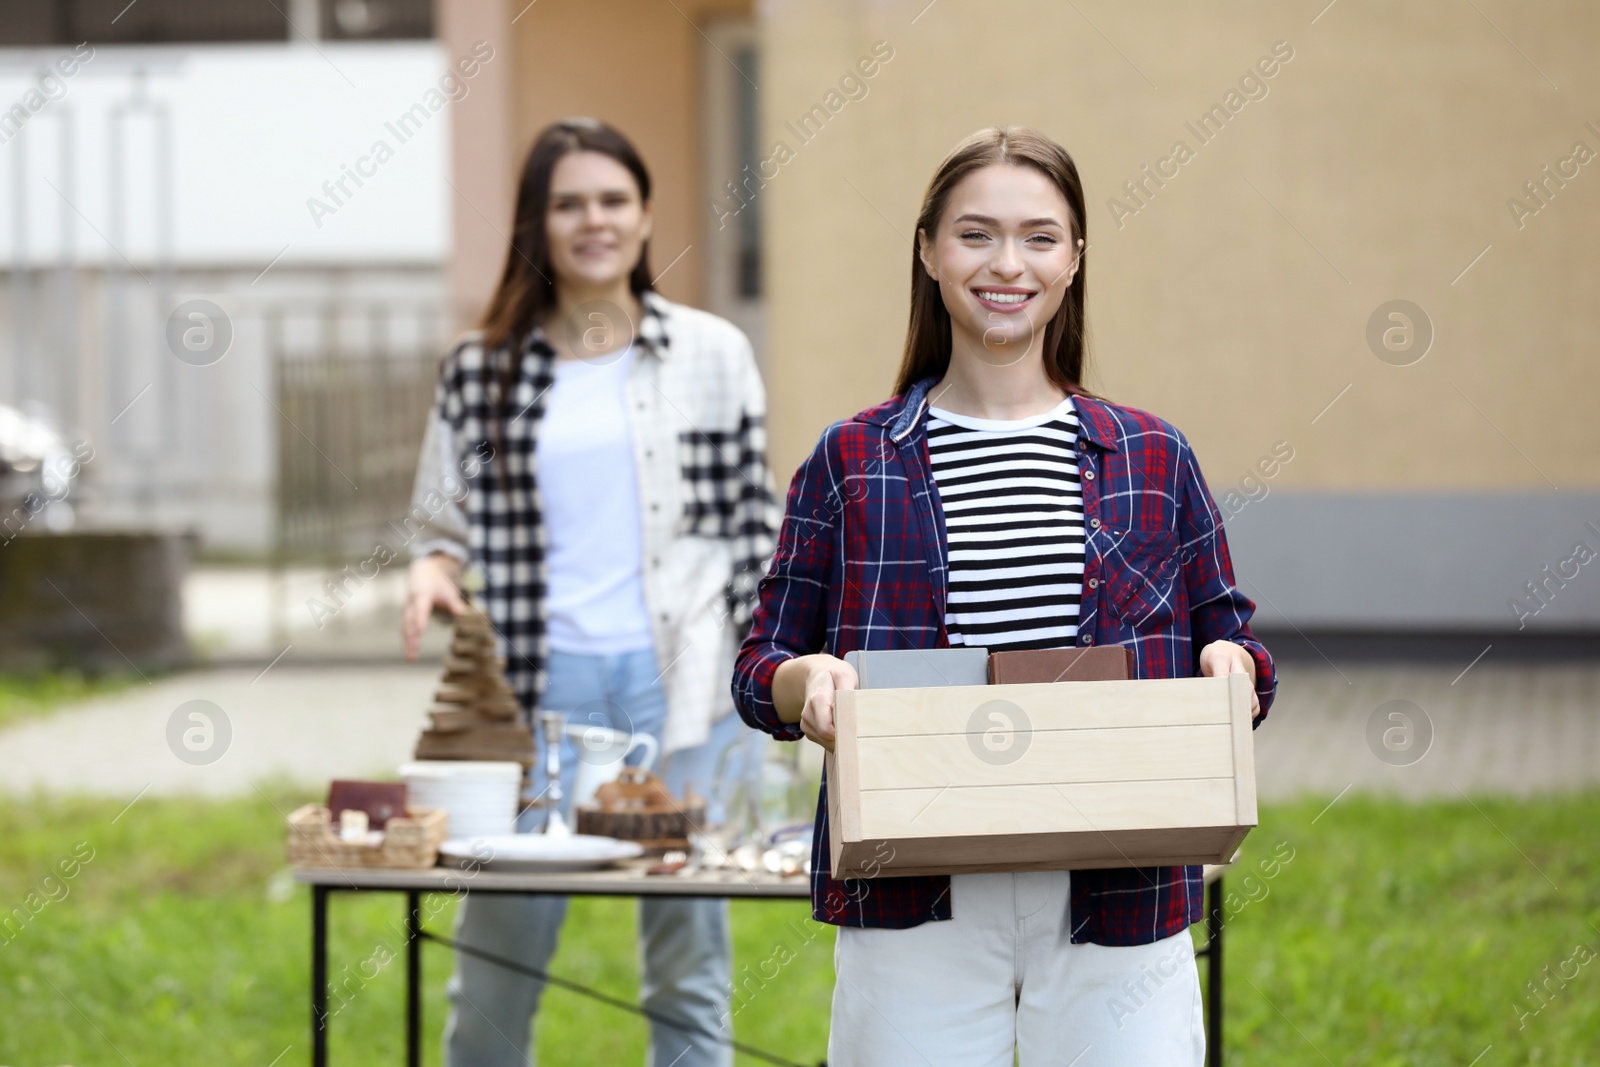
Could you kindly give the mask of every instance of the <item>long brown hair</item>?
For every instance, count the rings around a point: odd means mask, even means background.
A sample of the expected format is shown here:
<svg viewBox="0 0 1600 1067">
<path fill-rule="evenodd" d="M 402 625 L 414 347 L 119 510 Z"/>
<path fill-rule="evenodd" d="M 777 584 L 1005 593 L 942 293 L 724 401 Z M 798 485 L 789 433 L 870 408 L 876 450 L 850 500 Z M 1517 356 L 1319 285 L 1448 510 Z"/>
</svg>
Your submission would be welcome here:
<svg viewBox="0 0 1600 1067">
<path fill-rule="evenodd" d="M 1064 148 L 1030 127 L 998 126 L 982 129 L 962 141 L 939 166 L 927 189 L 916 227 L 933 239 L 954 188 L 967 175 L 983 167 L 1001 163 L 1035 168 L 1056 184 L 1070 208 L 1070 243 L 1076 250 L 1079 237 L 1087 243 L 1083 189 L 1075 163 Z M 911 258 L 912 277 L 909 327 L 894 393 L 901 396 L 920 379 L 941 377 L 948 371 L 952 346 L 952 324 L 937 281 L 928 274 L 915 248 Z M 1043 351 L 1044 370 L 1052 383 L 1072 394 L 1087 394 L 1081 383 L 1088 361 L 1088 339 L 1085 312 L 1087 259 L 1080 258 L 1077 273 L 1065 292 L 1061 305 L 1046 327 Z"/>
<path fill-rule="evenodd" d="M 605 154 L 623 165 L 635 178 L 642 203 L 651 200 L 651 176 L 631 141 L 614 127 L 593 118 L 575 117 L 554 122 L 541 132 L 527 154 L 519 184 L 511 242 L 500 281 L 479 322 L 485 352 L 520 343 L 546 311 L 555 306 L 557 297 L 546 232 L 546 219 L 553 170 L 559 160 L 570 152 L 589 151 Z M 653 288 L 648 262 L 648 240 L 628 279 L 631 291 L 636 297 Z M 502 389 L 502 399 L 510 391 Z"/>
</svg>

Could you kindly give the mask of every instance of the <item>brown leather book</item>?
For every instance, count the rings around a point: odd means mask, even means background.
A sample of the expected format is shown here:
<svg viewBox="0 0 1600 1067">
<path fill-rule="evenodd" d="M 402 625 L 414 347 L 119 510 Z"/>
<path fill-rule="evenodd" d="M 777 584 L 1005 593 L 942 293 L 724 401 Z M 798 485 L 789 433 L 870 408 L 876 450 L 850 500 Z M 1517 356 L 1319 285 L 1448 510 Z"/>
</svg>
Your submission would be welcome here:
<svg viewBox="0 0 1600 1067">
<path fill-rule="evenodd" d="M 990 654 L 988 661 L 988 680 L 990 684 L 1042 683 L 1074 681 L 1128 680 L 1134 677 L 1134 654 L 1132 649 L 1121 645 L 1096 647 L 996 652 Z"/>
<path fill-rule="evenodd" d="M 407 783 L 345 780 L 335 780 L 331 782 L 327 803 L 333 826 L 337 828 L 341 812 L 349 808 L 367 812 L 370 829 L 382 829 L 391 817 L 404 816 L 407 810 Z"/>
</svg>

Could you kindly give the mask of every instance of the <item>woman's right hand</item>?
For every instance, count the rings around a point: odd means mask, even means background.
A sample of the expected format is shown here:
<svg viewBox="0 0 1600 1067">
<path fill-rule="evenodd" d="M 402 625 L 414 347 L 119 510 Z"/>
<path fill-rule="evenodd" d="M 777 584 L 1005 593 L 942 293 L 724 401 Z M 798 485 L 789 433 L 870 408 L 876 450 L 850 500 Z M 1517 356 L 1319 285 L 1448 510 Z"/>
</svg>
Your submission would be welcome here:
<svg viewBox="0 0 1600 1067">
<path fill-rule="evenodd" d="M 406 660 L 416 661 L 421 637 L 435 608 L 442 608 L 455 617 L 467 609 L 459 590 L 461 563 L 446 553 L 433 553 L 411 563 L 408 572 L 406 601 L 403 611 L 402 626 Z"/>
<path fill-rule="evenodd" d="M 798 721 L 807 737 L 830 752 L 834 749 L 835 734 L 834 713 L 836 692 L 843 689 L 854 690 L 860 684 L 855 670 L 841 659 L 828 654 L 812 654 L 791 659 L 780 665 L 774 679 L 774 694 L 780 717 L 788 721 Z M 800 706 L 798 720 L 788 718 L 782 705 L 787 704 L 791 712 L 797 702 Z"/>
</svg>

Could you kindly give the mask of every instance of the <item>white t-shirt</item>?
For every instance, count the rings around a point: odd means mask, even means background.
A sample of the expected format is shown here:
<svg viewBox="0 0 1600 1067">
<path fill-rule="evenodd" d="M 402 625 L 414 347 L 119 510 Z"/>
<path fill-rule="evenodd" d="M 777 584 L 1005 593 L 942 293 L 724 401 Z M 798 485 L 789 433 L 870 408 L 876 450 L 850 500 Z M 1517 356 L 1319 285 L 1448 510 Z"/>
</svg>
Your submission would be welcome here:
<svg viewBox="0 0 1600 1067">
<path fill-rule="evenodd" d="M 606 355 L 594 360 L 557 360 L 537 443 L 538 482 L 548 540 L 547 569 L 550 648 L 567 652 L 604 655 L 649 648 L 653 644 L 642 576 L 642 528 L 636 470 L 626 404 L 626 381 L 636 353 L 631 348 L 616 359 Z"/>
</svg>

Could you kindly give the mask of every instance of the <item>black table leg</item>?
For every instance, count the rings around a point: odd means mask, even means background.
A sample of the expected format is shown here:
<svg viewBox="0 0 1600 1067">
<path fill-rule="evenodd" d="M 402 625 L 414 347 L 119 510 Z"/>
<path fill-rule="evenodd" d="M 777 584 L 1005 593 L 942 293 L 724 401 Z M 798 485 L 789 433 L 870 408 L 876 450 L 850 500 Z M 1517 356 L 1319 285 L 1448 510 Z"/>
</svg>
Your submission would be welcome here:
<svg viewBox="0 0 1600 1067">
<path fill-rule="evenodd" d="M 312 885 L 312 958 L 311 991 L 312 1064 L 315 1067 L 326 1067 L 327 1061 L 327 947 L 326 942 L 327 924 L 328 886 Z"/>
<path fill-rule="evenodd" d="M 1223 901 L 1222 880 L 1220 876 L 1208 887 L 1207 934 L 1208 993 L 1207 999 L 1208 1023 L 1207 1029 L 1208 1067 L 1221 1067 L 1223 1060 L 1223 959 L 1222 951 L 1223 923 Z"/>
<path fill-rule="evenodd" d="M 420 892 L 408 889 L 406 898 L 407 908 L 406 924 L 407 938 L 407 1067 L 421 1067 L 421 981 Z"/>
</svg>

